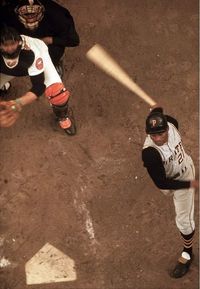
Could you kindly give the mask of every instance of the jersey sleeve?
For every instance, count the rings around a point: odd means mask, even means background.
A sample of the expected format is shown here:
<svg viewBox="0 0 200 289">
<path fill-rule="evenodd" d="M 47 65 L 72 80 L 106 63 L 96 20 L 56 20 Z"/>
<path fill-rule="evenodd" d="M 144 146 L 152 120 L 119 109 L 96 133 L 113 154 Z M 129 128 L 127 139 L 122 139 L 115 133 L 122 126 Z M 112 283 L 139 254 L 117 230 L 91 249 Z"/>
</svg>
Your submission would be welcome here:
<svg viewBox="0 0 200 289">
<path fill-rule="evenodd" d="M 35 58 L 33 64 L 29 67 L 28 72 L 29 76 L 34 76 L 44 72 L 44 64 L 44 60 L 46 56 L 47 53 L 48 55 L 48 47 L 42 40 L 35 38 L 30 37 L 26 37 L 25 40 L 29 48 L 34 52 Z M 24 35 L 21 36 L 24 37 Z M 45 64 L 45 65 L 49 65 L 47 64 Z"/>
<path fill-rule="evenodd" d="M 35 59 L 32 65 L 29 67 L 28 72 L 29 76 L 34 76 L 42 73 L 43 71 L 44 73 L 44 63 L 42 55 L 36 54 L 35 57 Z"/>
<path fill-rule="evenodd" d="M 167 121 L 171 123 L 178 129 L 179 128 L 178 121 L 174 118 L 168 115 L 165 115 L 167 119 Z"/>
<path fill-rule="evenodd" d="M 45 78 L 44 73 L 45 67 L 43 67 L 46 65 L 48 68 L 48 62 L 46 63 L 45 55 L 48 54 L 48 48 L 44 42 L 38 39 L 28 37 L 27 39 L 29 47 L 31 48 L 34 53 L 35 57 L 33 64 L 29 67 L 28 72 L 32 85 L 32 87 L 30 91 L 34 93 L 38 96 L 42 95 L 43 94 L 46 87 L 45 84 Z M 50 63 L 51 65 L 51 59 L 50 61 L 49 59 Z M 44 65 L 44 63 L 45 61 L 45 65 Z"/>
<path fill-rule="evenodd" d="M 76 30 L 75 25 L 73 18 L 68 10 L 57 3 L 55 2 L 49 2 L 46 6 L 46 11 L 48 20 L 51 24 L 52 30 L 54 35 L 53 36 L 53 44 L 55 45 L 59 45 L 67 47 L 74 47 L 79 45 L 80 41 L 79 36 Z"/>
<path fill-rule="evenodd" d="M 190 181 L 182 181 L 178 180 L 170 179 L 166 177 L 165 169 L 163 165 L 161 157 L 159 153 L 156 149 L 152 147 L 149 147 L 142 150 L 142 158 L 144 166 L 147 169 L 148 173 L 156 186 L 160 189 L 165 190 L 176 190 L 190 187 Z"/>
</svg>

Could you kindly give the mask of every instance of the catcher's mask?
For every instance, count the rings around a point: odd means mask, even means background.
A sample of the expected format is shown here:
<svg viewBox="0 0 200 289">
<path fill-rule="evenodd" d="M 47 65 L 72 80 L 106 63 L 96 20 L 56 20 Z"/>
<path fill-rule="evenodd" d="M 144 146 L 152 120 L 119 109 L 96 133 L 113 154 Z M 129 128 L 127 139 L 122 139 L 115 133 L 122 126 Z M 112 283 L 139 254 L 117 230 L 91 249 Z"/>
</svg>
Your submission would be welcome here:
<svg viewBox="0 0 200 289">
<path fill-rule="evenodd" d="M 30 30 L 34 30 L 38 28 L 39 24 L 39 22 L 43 19 L 44 15 L 45 8 L 44 7 L 38 0 L 20 0 L 19 3 L 19 5 L 15 8 L 15 12 L 18 16 L 19 21 L 28 29 Z"/>
<path fill-rule="evenodd" d="M 149 134 L 156 134 L 165 132 L 168 128 L 167 120 L 164 114 L 163 114 L 159 112 L 152 112 L 154 113 L 150 113 L 146 120 L 146 133 Z"/>
<path fill-rule="evenodd" d="M 0 53 L 2 56 L 6 65 L 11 68 L 15 67 L 18 63 L 20 53 L 22 48 L 22 44 L 23 42 L 21 37 L 19 34 L 14 28 L 3 25 L 5 26 L 1 27 L 0 38 Z"/>
</svg>

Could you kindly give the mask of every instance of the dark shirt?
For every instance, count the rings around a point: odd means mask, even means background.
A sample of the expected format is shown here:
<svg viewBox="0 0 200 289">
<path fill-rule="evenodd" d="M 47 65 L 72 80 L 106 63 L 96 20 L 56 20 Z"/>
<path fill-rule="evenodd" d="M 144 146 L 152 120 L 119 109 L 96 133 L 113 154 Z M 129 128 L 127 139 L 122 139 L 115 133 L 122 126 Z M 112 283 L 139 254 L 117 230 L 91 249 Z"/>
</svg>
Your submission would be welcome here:
<svg viewBox="0 0 200 289">
<path fill-rule="evenodd" d="M 148 147 L 142 150 L 142 158 L 144 165 L 146 168 L 150 176 L 154 183 L 159 189 L 166 190 L 176 190 L 190 187 L 190 181 L 184 181 L 171 179 L 166 177 L 166 174 L 162 159 L 159 152 L 153 147 Z M 178 129 L 178 124 L 177 120 L 172 117 L 168 115 L 166 115 L 167 121 L 171 123 Z"/>
<path fill-rule="evenodd" d="M 0 55 L 0 72 L 11 76 L 27 76 L 28 74 L 28 68 L 33 64 L 35 57 L 35 56 L 32 50 L 24 50 L 22 49 L 19 55 L 19 61 L 17 66 L 11 69 L 12 68 L 7 67 L 3 59 L 2 55 Z"/>
<path fill-rule="evenodd" d="M 6 5 L 1 8 L 0 14 L 1 22 L 9 26 L 13 27 L 21 34 L 33 37 L 39 38 L 43 38 L 48 36 L 53 37 L 53 45 L 68 47 L 73 47 L 79 45 L 80 39 L 79 41 L 79 36 L 76 31 L 74 22 L 73 18 L 68 10 L 57 3 L 53 1 L 39 0 L 44 5 L 45 9 L 44 16 L 39 25 L 37 29 L 32 31 L 24 27 L 24 25 L 19 21 L 18 16 L 14 10 L 17 4 L 12 4 Z"/>
</svg>

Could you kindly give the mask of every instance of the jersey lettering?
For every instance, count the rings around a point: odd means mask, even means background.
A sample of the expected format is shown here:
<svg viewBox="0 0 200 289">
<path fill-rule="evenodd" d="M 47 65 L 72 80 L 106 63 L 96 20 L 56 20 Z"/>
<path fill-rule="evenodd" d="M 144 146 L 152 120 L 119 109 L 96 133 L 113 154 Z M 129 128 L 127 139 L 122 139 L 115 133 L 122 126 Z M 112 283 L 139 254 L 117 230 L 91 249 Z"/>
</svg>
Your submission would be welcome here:
<svg viewBox="0 0 200 289">
<path fill-rule="evenodd" d="M 180 142 L 175 146 L 174 155 L 172 155 L 167 159 L 169 160 L 162 162 L 166 165 L 176 159 L 176 155 L 177 156 L 178 162 L 178 164 L 181 164 L 183 162 L 184 156 L 184 152 L 183 147 L 181 142 Z"/>
<path fill-rule="evenodd" d="M 182 153 L 182 151 L 178 156 L 178 162 L 180 165 L 183 161 L 183 157 L 184 157 Z"/>
</svg>

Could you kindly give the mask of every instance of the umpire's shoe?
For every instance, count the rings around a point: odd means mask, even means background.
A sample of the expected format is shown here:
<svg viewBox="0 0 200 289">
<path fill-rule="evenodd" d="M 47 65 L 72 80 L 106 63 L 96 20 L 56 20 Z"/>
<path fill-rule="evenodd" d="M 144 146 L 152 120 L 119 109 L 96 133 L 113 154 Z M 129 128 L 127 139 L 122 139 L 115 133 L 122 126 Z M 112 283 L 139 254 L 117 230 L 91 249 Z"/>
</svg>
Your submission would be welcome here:
<svg viewBox="0 0 200 289">
<path fill-rule="evenodd" d="M 182 277 L 188 272 L 193 259 L 193 255 L 189 260 L 185 258 L 184 257 L 184 253 L 186 252 L 183 252 L 180 258 L 179 258 L 177 263 L 174 269 L 171 273 L 172 274 L 170 274 L 172 278 L 180 278 Z"/>
</svg>

